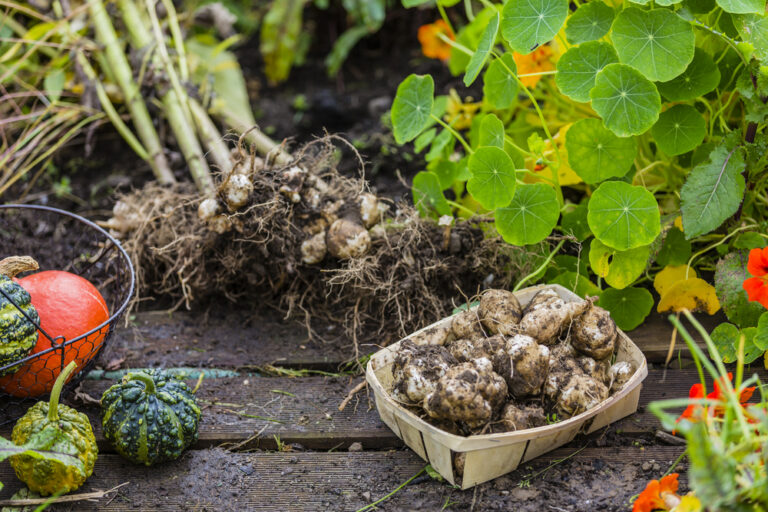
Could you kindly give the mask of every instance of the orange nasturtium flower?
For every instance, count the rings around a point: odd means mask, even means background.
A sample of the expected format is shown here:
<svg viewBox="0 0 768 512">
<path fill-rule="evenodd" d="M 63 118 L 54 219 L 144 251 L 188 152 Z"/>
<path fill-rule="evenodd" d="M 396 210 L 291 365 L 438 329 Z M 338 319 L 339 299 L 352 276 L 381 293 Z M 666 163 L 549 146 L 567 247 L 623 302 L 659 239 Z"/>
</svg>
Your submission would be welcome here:
<svg viewBox="0 0 768 512">
<path fill-rule="evenodd" d="M 669 511 L 680 503 L 680 497 L 676 494 L 679 486 L 678 477 L 679 473 L 674 473 L 663 477 L 659 480 L 651 480 L 637 498 L 634 503 L 632 512 L 651 512 L 655 510 Z"/>
<path fill-rule="evenodd" d="M 537 47 L 533 52 L 526 55 L 522 55 L 518 53 L 513 53 L 513 58 L 517 67 L 518 75 L 521 75 L 551 71 L 555 69 L 553 61 L 553 51 L 551 47 L 547 45 Z M 539 75 L 535 76 L 523 76 L 519 79 L 525 87 L 533 88 L 544 75 Z"/>
<path fill-rule="evenodd" d="M 425 57 L 439 59 L 444 61 L 450 59 L 451 50 L 451 46 L 439 37 L 441 33 L 453 41 L 455 37 L 450 27 L 444 20 L 440 19 L 431 24 L 422 25 L 418 30 L 418 39 L 422 47 L 422 52 Z"/>
<path fill-rule="evenodd" d="M 749 301 L 757 301 L 768 309 L 768 247 L 761 249 L 757 248 L 750 250 L 747 266 L 747 270 L 752 277 L 746 279 L 743 283 L 743 289 L 747 292 Z"/>
<path fill-rule="evenodd" d="M 701 409 L 701 405 L 697 404 L 690 404 L 678 419 L 678 422 L 684 419 L 691 421 L 696 421 L 698 413 Z M 718 381 L 714 381 L 714 390 L 705 397 L 711 400 L 725 402 L 726 398 L 722 397 L 721 385 Z M 756 388 L 754 387 L 746 387 L 740 391 L 739 401 L 742 406 L 745 406 L 752 396 Z M 704 391 L 701 383 L 696 383 L 691 388 L 689 394 L 689 398 L 693 400 L 704 398 Z M 714 409 L 714 416 L 719 417 L 724 414 L 724 406 L 717 405 Z M 728 380 L 732 381 L 732 372 L 727 374 Z"/>
</svg>

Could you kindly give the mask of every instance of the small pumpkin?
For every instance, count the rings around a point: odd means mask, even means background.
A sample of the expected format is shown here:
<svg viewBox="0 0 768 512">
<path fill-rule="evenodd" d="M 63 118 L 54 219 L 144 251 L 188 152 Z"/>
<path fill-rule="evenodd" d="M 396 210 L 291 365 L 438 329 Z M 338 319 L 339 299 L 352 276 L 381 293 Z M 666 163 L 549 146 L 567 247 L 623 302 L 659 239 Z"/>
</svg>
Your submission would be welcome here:
<svg viewBox="0 0 768 512">
<path fill-rule="evenodd" d="M 52 337 L 62 337 L 66 340 L 71 340 L 105 324 L 110 316 L 106 302 L 94 285 L 84 278 L 66 271 L 49 270 L 35 273 L 16 280 L 17 284 L 27 291 L 38 314 L 41 328 Z M 50 391 L 62 368 L 61 351 L 52 351 L 18 367 L 12 374 L 0 378 L 0 391 L 20 398 L 40 396 Z M 80 368 L 97 354 L 109 328 L 105 326 L 99 331 L 66 347 L 64 351 L 64 366 L 74 360 Z M 31 354 L 35 354 L 49 349 L 52 345 L 48 338 L 40 333 Z"/>
<path fill-rule="evenodd" d="M 96 441 L 88 416 L 70 407 L 59 403 L 60 394 L 65 383 L 77 368 L 76 362 L 71 362 L 58 377 L 52 390 L 49 402 L 37 402 L 18 420 L 13 429 L 11 439 L 15 445 L 24 445 L 34 436 L 44 436 L 47 442 L 39 449 L 76 455 L 82 464 L 82 468 L 66 464 L 58 460 L 37 458 L 31 455 L 14 455 L 9 460 L 17 476 L 31 490 L 45 496 L 55 493 L 67 493 L 79 488 L 92 473 L 98 453 Z"/>
<path fill-rule="evenodd" d="M 119 454 L 131 461 L 149 466 L 161 462 L 177 459 L 185 449 L 197 440 L 201 413 L 193 393 L 183 380 L 171 376 L 160 370 L 149 370 L 145 372 L 128 373 L 122 380 L 105 391 L 101 399 L 102 429 L 105 437 Z"/>
<path fill-rule="evenodd" d="M 10 257 L 0 261 L 0 289 L 4 293 L 0 293 L 0 367 L 6 366 L 27 356 L 35 345 L 37 341 L 37 331 L 35 323 L 39 323 L 39 318 L 36 308 L 32 305 L 29 293 L 21 286 L 13 281 L 16 274 L 38 268 L 37 263 L 31 257 Z M 0 373 L 4 375 L 15 370 L 11 368 Z"/>
</svg>

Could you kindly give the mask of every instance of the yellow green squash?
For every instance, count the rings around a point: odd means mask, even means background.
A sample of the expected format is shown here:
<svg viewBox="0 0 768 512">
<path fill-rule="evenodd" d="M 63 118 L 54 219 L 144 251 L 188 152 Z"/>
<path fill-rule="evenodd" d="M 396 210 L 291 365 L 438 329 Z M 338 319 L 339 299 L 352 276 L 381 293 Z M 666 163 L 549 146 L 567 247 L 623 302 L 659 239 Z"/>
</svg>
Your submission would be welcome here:
<svg viewBox="0 0 768 512">
<path fill-rule="evenodd" d="M 92 473 L 98 452 L 96 441 L 88 416 L 58 402 L 64 384 L 77 367 L 76 362 L 71 362 L 58 377 L 52 390 L 49 402 L 38 402 L 29 409 L 23 417 L 18 420 L 13 429 L 11 438 L 14 444 L 22 445 L 34 438 L 38 441 L 44 440 L 37 449 L 68 454 L 77 456 L 81 463 L 81 467 L 66 464 L 58 460 L 40 458 L 29 455 L 16 455 L 10 458 L 10 462 L 18 478 L 26 484 L 29 489 L 44 496 L 56 493 L 67 493 L 79 488 Z"/>
<path fill-rule="evenodd" d="M 11 257 L 0 261 L 0 326 L 0 367 L 6 366 L 26 357 L 37 343 L 38 335 L 35 323 L 39 323 L 39 316 L 31 301 L 29 293 L 20 285 L 13 281 L 13 277 L 18 273 L 38 268 L 37 263 L 29 257 Z M 0 376 L 11 373 L 14 369 L 8 369 L 0 372 Z"/>
</svg>

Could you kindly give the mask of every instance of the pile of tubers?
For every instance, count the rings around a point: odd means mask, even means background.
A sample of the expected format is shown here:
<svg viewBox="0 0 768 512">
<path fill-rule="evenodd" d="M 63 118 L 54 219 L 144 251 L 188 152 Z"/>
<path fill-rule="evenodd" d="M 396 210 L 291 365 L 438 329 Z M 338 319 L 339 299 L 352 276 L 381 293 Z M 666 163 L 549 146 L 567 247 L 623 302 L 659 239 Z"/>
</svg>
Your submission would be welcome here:
<svg viewBox="0 0 768 512">
<path fill-rule="evenodd" d="M 613 362 L 618 336 L 617 327 L 607 311 L 594 305 L 594 299 L 566 303 L 553 289 L 543 289 L 523 308 L 513 293 L 505 290 L 487 290 L 482 295 L 477 308 L 463 311 L 453 316 L 450 324 L 421 331 L 401 343 L 392 367 L 394 382 L 393 394 L 398 401 L 424 415 L 427 421 L 450 433 L 465 435 L 506 432 L 537 427 L 578 415 L 596 406 L 621 389 L 634 374 L 635 368 L 628 362 Z"/>
</svg>

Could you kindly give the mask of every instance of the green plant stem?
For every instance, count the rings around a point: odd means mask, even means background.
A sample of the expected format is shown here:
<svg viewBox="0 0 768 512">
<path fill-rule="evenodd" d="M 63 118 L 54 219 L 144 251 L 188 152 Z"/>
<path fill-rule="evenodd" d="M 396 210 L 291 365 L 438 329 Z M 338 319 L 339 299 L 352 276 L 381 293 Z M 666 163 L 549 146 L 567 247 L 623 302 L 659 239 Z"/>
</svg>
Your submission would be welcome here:
<svg viewBox="0 0 768 512">
<path fill-rule="evenodd" d="M 522 286 L 524 284 L 545 270 L 553 258 L 562 247 L 565 243 L 565 239 L 562 239 L 550 253 L 543 263 L 535 270 L 527 275 L 517 283 L 512 292 L 518 291 Z"/>
<path fill-rule="evenodd" d="M 223 140 L 217 128 L 203 107 L 194 98 L 189 98 L 189 106 L 193 117 L 196 124 L 198 133 L 213 162 L 221 172 L 228 173 L 232 170 L 233 164 L 229 149 Z"/>
<path fill-rule="evenodd" d="M 756 224 L 751 224 L 749 225 L 740 227 L 735 229 L 725 236 L 719 241 L 693 254 L 689 260 L 687 266 L 685 278 L 687 279 L 694 260 L 700 256 L 722 244 L 730 238 L 735 235 L 741 231 L 758 227 L 760 226 Z"/>
<path fill-rule="evenodd" d="M 131 381 L 137 381 L 141 382 L 144 386 L 144 392 L 147 394 L 155 394 L 156 390 L 156 386 L 153 378 L 148 374 L 144 372 L 136 372 L 134 373 L 130 373 L 124 376 L 122 380 L 126 382 Z"/>
<path fill-rule="evenodd" d="M 131 118 L 141 140 L 149 155 L 147 159 L 157 179 L 162 183 L 172 183 L 176 182 L 163 152 L 163 148 L 137 85 L 133 79 L 131 68 L 123 51 L 114 28 L 101 0 L 88 0 L 89 11 L 97 39 L 104 47 L 108 63 L 118 85 L 123 93 Z"/>
<path fill-rule="evenodd" d="M 437 7 L 442 19 L 444 21 L 451 31 L 451 32 L 455 34 L 455 31 L 449 18 L 448 17 L 444 7 L 441 2 L 437 2 Z"/>
<path fill-rule="evenodd" d="M 452 134 L 462 145 L 465 149 L 468 155 L 475 153 L 463 137 L 452 127 L 437 116 L 430 114 L 431 118 L 434 120 Z"/>
<path fill-rule="evenodd" d="M 406 486 L 412 481 L 426 471 L 426 467 L 425 467 L 411 477 L 391 492 L 378 500 L 357 510 L 356 512 L 364 512 L 376 508 L 377 505 L 388 499 Z"/>
<path fill-rule="evenodd" d="M 525 150 L 516 144 L 516 143 L 513 138 L 506 133 L 504 134 L 505 140 L 505 142 L 521 153 L 528 156 L 535 156 L 532 152 Z"/>
<path fill-rule="evenodd" d="M 466 213 L 470 216 L 473 216 L 477 213 L 456 202 L 451 200 L 446 200 L 446 201 L 450 207 L 451 206 Z"/>
<path fill-rule="evenodd" d="M 166 10 L 169 28 L 179 64 L 178 67 L 181 80 L 186 81 L 189 79 L 189 75 L 184 41 L 176 12 L 176 8 L 171 0 L 161 0 Z"/>
<path fill-rule="evenodd" d="M 51 391 L 50 396 L 47 417 L 50 422 L 57 422 L 59 418 L 58 408 L 60 396 L 64 385 L 77 367 L 77 361 L 71 361 L 62 371 L 57 378 Z"/>
<path fill-rule="evenodd" d="M 211 114 L 216 118 L 239 134 L 243 136 L 244 140 L 253 146 L 258 153 L 273 159 L 276 164 L 283 166 L 287 166 L 293 162 L 293 157 L 274 141 L 255 126 L 250 126 L 241 121 L 237 115 L 225 110 L 213 109 Z"/>
</svg>

